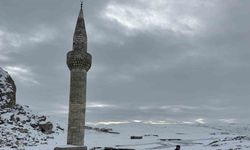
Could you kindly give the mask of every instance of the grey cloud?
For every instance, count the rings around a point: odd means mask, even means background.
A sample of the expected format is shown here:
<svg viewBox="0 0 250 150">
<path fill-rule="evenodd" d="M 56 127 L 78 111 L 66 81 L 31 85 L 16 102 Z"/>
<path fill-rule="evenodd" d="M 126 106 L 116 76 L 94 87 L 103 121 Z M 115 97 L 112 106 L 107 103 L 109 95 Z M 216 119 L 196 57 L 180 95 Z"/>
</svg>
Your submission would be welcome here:
<svg viewBox="0 0 250 150">
<path fill-rule="evenodd" d="M 215 0 L 209 1 L 192 0 L 187 2 L 172 0 L 165 1 L 157 0 L 153 3 L 145 0 L 130 0 L 126 1 L 102 0 L 89 1 L 84 1 L 84 10 L 89 40 L 89 51 L 93 57 L 93 65 L 88 75 L 88 103 L 98 102 L 118 106 L 118 108 L 93 108 L 88 110 L 88 120 L 94 121 L 113 120 L 143 119 L 147 120 L 182 119 L 189 118 L 194 120 L 198 118 L 215 119 L 232 118 L 245 119 L 250 113 L 247 108 L 249 104 L 249 98 L 250 83 L 248 78 L 250 74 L 249 41 L 249 29 L 250 22 L 248 18 L 250 2 L 241 0 L 224 2 Z M 22 0 L 24 1 L 11 0 L 0 2 L 0 31 L 4 31 L 6 35 L 14 35 L 10 38 L 0 35 L 0 67 L 15 66 L 23 66 L 30 69 L 36 81 L 41 84 L 28 87 L 17 78 L 18 94 L 18 102 L 28 104 L 38 111 L 51 112 L 55 110 L 61 111 L 60 105 L 67 106 L 68 102 L 69 72 L 65 64 L 66 54 L 72 47 L 72 36 L 79 9 L 79 2 L 66 0 L 42 1 Z M 118 21 L 105 16 L 105 12 L 112 3 L 120 7 L 113 7 L 111 13 L 127 10 L 121 14 L 133 18 L 125 18 L 133 25 L 138 25 L 137 29 L 129 29 Z M 155 109 L 148 111 L 139 110 L 139 106 L 191 106 L 195 108 L 203 106 L 205 112 L 201 109 L 185 109 L 179 112 Z M 145 26 L 142 17 L 156 14 L 156 22 L 162 15 L 163 27 L 155 22 Z M 199 27 L 192 27 L 177 20 L 184 16 L 198 20 Z M 26 42 L 16 47 L 10 43 L 16 40 Z M 186 34 L 186 32 L 178 32 L 172 29 L 186 30 L 190 33 L 195 32 L 195 34 Z M 1 48 L 1 43 L 4 39 L 10 42 L 4 42 L 5 46 Z M 121 17 L 117 12 L 115 17 Z M 187 18 L 186 22 L 192 21 Z"/>
</svg>

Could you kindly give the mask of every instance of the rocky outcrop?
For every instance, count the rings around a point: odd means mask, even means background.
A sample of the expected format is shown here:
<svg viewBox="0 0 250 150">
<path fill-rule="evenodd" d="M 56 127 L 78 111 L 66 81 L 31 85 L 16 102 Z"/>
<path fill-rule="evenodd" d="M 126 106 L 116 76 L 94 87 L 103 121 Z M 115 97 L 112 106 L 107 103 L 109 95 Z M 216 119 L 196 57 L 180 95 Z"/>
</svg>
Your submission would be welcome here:
<svg viewBox="0 0 250 150">
<path fill-rule="evenodd" d="M 0 66 L 0 105 L 1 109 L 8 107 L 13 107 L 16 103 L 16 86 L 14 81 L 8 73 L 9 72 L 4 71 Z"/>
<path fill-rule="evenodd" d="M 52 130 L 53 128 L 53 124 L 50 122 L 45 122 L 47 123 L 42 122 L 40 123 L 38 123 L 39 128 L 41 131 L 42 132 L 46 134 L 50 134 L 54 132 Z"/>
<path fill-rule="evenodd" d="M 143 139 L 143 136 L 131 136 L 130 139 Z"/>
</svg>

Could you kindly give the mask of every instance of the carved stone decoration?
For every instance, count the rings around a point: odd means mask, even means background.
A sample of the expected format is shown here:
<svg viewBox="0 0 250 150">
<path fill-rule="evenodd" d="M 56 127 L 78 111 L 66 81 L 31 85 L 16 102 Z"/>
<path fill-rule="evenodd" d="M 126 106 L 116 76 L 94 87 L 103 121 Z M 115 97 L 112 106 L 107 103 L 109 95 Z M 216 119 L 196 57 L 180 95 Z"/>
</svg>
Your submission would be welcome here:
<svg viewBox="0 0 250 150">
<path fill-rule="evenodd" d="M 92 56 L 88 53 L 86 52 L 73 50 L 73 51 L 68 52 L 67 55 L 67 64 L 70 70 L 77 69 L 82 69 L 87 71 L 89 70 L 91 66 L 91 62 Z"/>
</svg>

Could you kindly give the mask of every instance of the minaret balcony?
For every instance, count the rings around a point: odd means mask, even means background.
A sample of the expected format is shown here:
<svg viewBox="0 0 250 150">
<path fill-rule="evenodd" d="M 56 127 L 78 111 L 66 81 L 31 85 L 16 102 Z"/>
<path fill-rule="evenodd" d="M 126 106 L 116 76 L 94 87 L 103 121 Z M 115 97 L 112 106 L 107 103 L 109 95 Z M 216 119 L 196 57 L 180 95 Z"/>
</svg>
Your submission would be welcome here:
<svg viewBox="0 0 250 150">
<path fill-rule="evenodd" d="M 88 53 L 83 51 L 79 51 L 73 50 L 67 53 L 67 64 L 70 70 L 77 69 L 85 69 L 83 70 L 88 71 L 90 69 L 92 60 L 92 56 Z"/>
</svg>

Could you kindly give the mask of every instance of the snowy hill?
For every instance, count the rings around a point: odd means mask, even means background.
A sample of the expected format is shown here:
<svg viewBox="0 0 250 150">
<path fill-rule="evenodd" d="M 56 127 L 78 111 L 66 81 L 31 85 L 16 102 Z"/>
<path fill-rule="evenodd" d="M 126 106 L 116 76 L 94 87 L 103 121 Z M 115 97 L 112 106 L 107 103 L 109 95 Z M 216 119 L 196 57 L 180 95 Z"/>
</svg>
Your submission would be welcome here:
<svg viewBox="0 0 250 150">
<path fill-rule="evenodd" d="M 0 148 L 7 149 L 7 148 L 20 149 L 25 149 L 22 147 L 31 147 L 44 144 L 47 144 L 48 141 L 54 139 L 54 136 L 61 133 L 63 129 L 48 119 L 48 117 L 34 113 L 28 106 L 24 106 L 17 104 L 15 99 L 16 91 L 16 87 L 14 82 L 8 73 L 1 68 L 0 69 Z"/>
<path fill-rule="evenodd" d="M 8 147 L 15 148 L 27 146 L 36 146 L 42 144 L 47 144 L 48 140 L 54 139 L 54 135 L 56 134 L 60 134 L 61 130 L 59 126 L 57 126 L 53 128 L 53 123 L 49 121 L 48 120 L 46 116 L 40 116 L 34 113 L 30 110 L 28 106 L 22 106 L 18 104 L 11 108 L 7 108 L 0 110 L 1 117 L 0 120 L 0 147 Z"/>
</svg>

